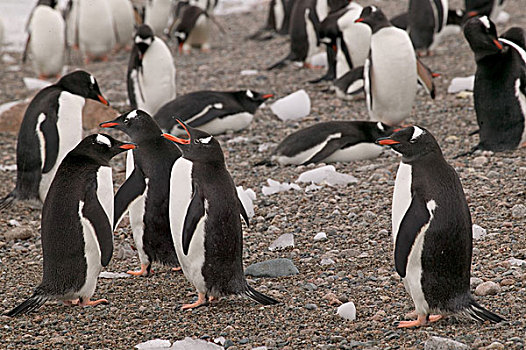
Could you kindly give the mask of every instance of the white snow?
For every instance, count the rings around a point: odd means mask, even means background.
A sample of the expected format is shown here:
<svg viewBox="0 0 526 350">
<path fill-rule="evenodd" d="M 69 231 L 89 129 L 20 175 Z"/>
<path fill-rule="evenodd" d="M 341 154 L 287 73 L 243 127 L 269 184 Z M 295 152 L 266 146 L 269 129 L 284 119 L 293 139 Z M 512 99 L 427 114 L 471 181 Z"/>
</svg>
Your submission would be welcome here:
<svg viewBox="0 0 526 350">
<path fill-rule="evenodd" d="M 289 120 L 295 120 L 303 118 L 310 114 L 311 104 L 310 98 L 305 90 L 301 89 L 293 93 L 278 100 L 271 105 L 270 106 L 271 111 L 280 119 L 284 121 Z"/>
<path fill-rule="evenodd" d="M 241 75 L 246 76 L 253 75 L 257 75 L 259 73 L 258 70 L 242 70 L 240 73 Z"/>
<path fill-rule="evenodd" d="M 146 349 L 151 350 L 166 349 L 170 348 L 171 344 L 171 342 L 167 340 L 157 339 L 153 339 L 155 340 L 150 340 L 139 344 L 134 347 L 140 350 L 144 350 Z"/>
<path fill-rule="evenodd" d="M 310 57 L 310 64 L 315 67 L 319 67 L 326 68 L 328 65 L 328 61 L 326 52 L 320 52 Z"/>
<path fill-rule="evenodd" d="M 254 211 L 254 206 L 253 202 L 256 198 L 256 194 L 252 189 L 248 188 L 246 190 L 241 186 L 236 186 L 237 194 L 249 218 L 249 219 L 253 217 L 255 212 Z"/>
<path fill-rule="evenodd" d="M 127 278 L 131 276 L 130 274 L 124 273 L 123 272 L 119 273 L 104 271 L 103 271 L 99 274 L 99 278 L 113 279 L 120 278 Z"/>
<path fill-rule="evenodd" d="M 287 191 L 291 189 L 297 190 L 301 190 L 300 186 L 296 184 L 286 183 L 281 183 L 277 181 L 270 179 L 267 180 L 268 186 L 262 186 L 262 193 L 265 195 L 269 195 L 281 192 Z"/>
<path fill-rule="evenodd" d="M 288 233 L 280 235 L 274 242 L 273 241 L 269 247 L 270 252 L 271 251 L 283 249 L 289 247 L 294 247 L 294 237 L 292 233 Z"/>
<path fill-rule="evenodd" d="M 447 92 L 451 94 L 454 94 L 463 91 L 473 91 L 474 81 L 474 75 L 470 75 L 472 76 L 464 77 L 457 77 L 453 78 L 448 88 Z"/>
<path fill-rule="evenodd" d="M 17 170 L 17 165 L 15 164 L 11 164 L 13 165 L 0 165 L 0 171 L 13 171 Z"/>
<path fill-rule="evenodd" d="M 487 235 L 487 230 L 478 225 L 474 224 L 473 223 L 472 230 L 473 239 L 478 240 L 482 239 L 483 238 Z"/>
<path fill-rule="evenodd" d="M 358 181 L 354 176 L 341 173 L 338 173 L 332 165 L 322 166 L 322 167 L 311 170 L 306 171 L 300 174 L 300 175 L 296 182 L 309 183 L 313 183 L 319 185 L 326 184 L 332 186 L 341 185 L 345 185 L 351 183 L 357 183 Z"/>
<path fill-rule="evenodd" d="M 347 302 L 338 307 L 337 314 L 343 318 L 347 320 L 351 320 L 351 321 L 356 319 L 356 310 L 355 306 L 353 302 Z"/>
<path fill-rule="evenodd" d="M 320 241 L 327 240 L 327 236 L 325 232 L 321 232 L 317 233 L 314 237 L 314 241 Z"/>
<path fill-rule="evenodd" d="M 36 78 L 24 77 L 23 80 L 25 85 L 28 90 L 40 90 L 50 85 L 51 85 L 51 83 L 45 80 L 37 79 Z"/>
</svg>

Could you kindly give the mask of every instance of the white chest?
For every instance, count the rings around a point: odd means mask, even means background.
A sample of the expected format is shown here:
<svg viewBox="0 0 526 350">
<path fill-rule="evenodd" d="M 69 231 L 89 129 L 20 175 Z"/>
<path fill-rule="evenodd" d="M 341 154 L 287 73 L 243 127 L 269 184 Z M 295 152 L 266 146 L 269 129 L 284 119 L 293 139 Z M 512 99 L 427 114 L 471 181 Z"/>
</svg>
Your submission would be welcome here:
<svg viewBox="0 0 526 350">
<path fill-rule="evenodd" d="M 113 190 L 112 171 L 111 167 L 101 166 L 97 173 L 97 197 L 106 214 L 111 227 L 113 225 L 114 215 L 114 195 Z"/>
<path fill-rule="evenodd" d="M 82 232 L 85 246 L 84 249 L 85 254 L 84 256 L 87 265 L 86 278 L 85 282 L 78 293 L 78 296 L 85 298 L 90 298 L 94 293 L 98 276 L 102 268 L 101 259 L 101 251 L 99 243 L 96 236 L 96 233 L 93 226 L 89 220 L 83 216 L 83 212 L 84 202 L 80 201 L 79 204 L 79 216 L 82 226 Z"/>
<path fill-rule="evenodd" d="M 401 162 L 399 166 L 395 182 L 392 206 L 392 228 L 393 242 L 395 244 L 401 222 L 411 203 L 412 197 L 411 191 L 412 175 L 412 167 L 409 165 Z"/>
</svg>

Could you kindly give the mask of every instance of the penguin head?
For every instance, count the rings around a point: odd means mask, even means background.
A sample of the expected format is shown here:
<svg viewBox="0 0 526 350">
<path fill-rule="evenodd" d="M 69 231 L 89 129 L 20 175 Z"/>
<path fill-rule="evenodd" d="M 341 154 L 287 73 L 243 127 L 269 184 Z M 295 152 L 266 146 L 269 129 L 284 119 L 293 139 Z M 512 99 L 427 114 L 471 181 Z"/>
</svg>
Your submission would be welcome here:
<svg viewBox="0 0 526 350">
<path fill-rule="evenodd" d="M 357 23 L 363 23 L 368 25 L 371 29 L 374 34 L 379 30 L 386 27 L 390 27 L 392 25 L 381 9 L 375 6 L 368 6 L 363 8 L 359 18 L 354 21 Z"/>
<path fill-rule="evenodd" d="M 242 90 L 235 93 L 239 102 L 245 107 L 247 111 L 251 113 L 255 113 L 256 109 L 264 102 L 275 95 L 271 94 L 262 94 L 249 89 L 245 90 Z"/>
<path fill-rule="evenodd" d="M 60 87 L 66 91 L 77 95 L 97 101 L 109 106 L 109 102 L 105 99 L 100 91 L 98 84 L 94 76 L 87 72 L 82 70 L 78 70 L 65 75 L 55 84 Z"/>
<path fill-rule="evenodd" d="M 475 58 L 477 61 L 484 58 L 484 57 L 500 53 L 503 49 L 503 45 L 499 42 L 495 25 L 486 15 L 481 17 L 475 17 L 468 20 L 464 26 L 464 34 L 471 48 L 475 54 Z"/>
<path fill-rule="evenodd" d="M 176 37 L 178 48 L 179 53 L 182 53 L 184 43 L 188 37 L 188 35 L 187 31 L 183 30 L 179 30 L 174 32 L 174 36 Z"/>
<path fill-rule="evenodd" d="M 155 39 L 153 31 L 149 25 L 145 24 L 141 24 L 137 29 L 134 38 L 134 43 L 137 47 L 139 52 L 139 60 L 141 60 L 147 50 Z"/>
<path fill-rule="evenodd" d="M 121 131 L 125 133 L 136 143 L 153 138 L 160 137 L 162 132 L 156 121 L 147 113 L 141 110 L 133 110 L 123 114 L 111 121 L 101 123 L 99 126 L 103 128 L 113 128 Z"/>
<path fill-rule="evenodd" d="M 376 144 L 390 146 L 395 152 L 402 154 L 403 158 L 407 160 L 412 160 L 417 159 L 431 153 L 441 153 L 439 145 L 431 133 L 422 127 L 416 126 L 412 126 L 401 129 L 395 129 L 395 132 L 388 137 L 380 138 L 376 140 Z"/>
<path fill-rule="evenodd" d="M 376 122 L 371 132 L 372 136 L 373 136 L 372 139 L 376 140 L 376 139 L 389 136 L 390 134 L 391 136 L 395 129 L 396 128 L 381 122 Z"/>
<path fill-rule="evenodd" d="M 136 148 L 136 145 L 132 143 L 127 143 L 117 140 L 106 134 L 93 134 L 84 138 L 71 152 L 73 155 L 87 157 L 102 165 L 107 165 L 113 157 L 122 152 Z"/>
<path fill-rule="evenodd" d="M 219 142 L 211 135 L 201 130 L 189 126 L 177 119 L 178 123 L 184 128 L 187 134 L 188 138 L 179 138 L 169 134 L 163 134 L 162 136 L 169 140 L 174 142 L 181 152 L 183 157 L 193 162 L 224 164 L 224 156 Z"/>
</svg>

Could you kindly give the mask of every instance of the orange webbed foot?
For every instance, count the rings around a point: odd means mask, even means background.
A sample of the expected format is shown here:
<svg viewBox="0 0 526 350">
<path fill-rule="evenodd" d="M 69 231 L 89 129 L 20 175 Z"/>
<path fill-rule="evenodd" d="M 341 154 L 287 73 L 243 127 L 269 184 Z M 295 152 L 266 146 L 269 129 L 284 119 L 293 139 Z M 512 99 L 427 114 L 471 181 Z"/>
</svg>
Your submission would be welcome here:
<svg viewBox="0 0 526 350">
<path fill-rule="evenodd" d="M 173 270 L 171 271 L 176 272 L 180 271 L 183 269 L 180 267 L 175 267 L 171 269 Z"/>
<path fill-rule="evenodd" d="M 154 273 L 153 269 L 150 269 L 148 272 L 148 266 L 150 265 L 142 264 L 141 265 L 141 269 L 138 271 L 136 271 L 130 270 L 125 273 L 127 273 L 134 276 L 147 276 L 151 273 L 152 274 Z"/>
<path fill-rule="evenodd" d="M 435 322 L 439 320 L 444 316 L 441 315 L 418 315 L 418 316 L 417 320 L 411 321 L 400 321 L 398 324 L 398 328 L 407 328 L 418 327 L 426 325 L 428 323 Z"/>
<path fill-rule="evenodd" d="M 186 310 L 196 308 L 201 306 L 207 304 L 206 298 L 205 294 L 201 293 L 198 293 L 198 299 L 195 303 L 189 304 L 184 304 L 181 309 L 182 310 Z"/>
<path fill-rule="evenodd" d="M 104 304 L 108 304 L 109 303 L 107 299 L 100 299 L 92 301 L 93 300 L 88 299 L 86 300 L 82 300 L 79 305 L 83 307 L 88 306 L 96 306 L 102 303 Z"/>
</svg>

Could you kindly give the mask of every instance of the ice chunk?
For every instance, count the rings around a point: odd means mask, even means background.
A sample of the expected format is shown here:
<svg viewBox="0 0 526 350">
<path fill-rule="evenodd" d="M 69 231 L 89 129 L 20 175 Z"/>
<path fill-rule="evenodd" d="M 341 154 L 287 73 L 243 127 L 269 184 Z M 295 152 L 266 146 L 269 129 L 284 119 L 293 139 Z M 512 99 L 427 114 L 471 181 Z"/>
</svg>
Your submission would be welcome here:
<svg viewBox="0 0 526 350">
<path fill-rule="evenodd" d="M 153 339 L 155 340 L 150 340 L 139 344 L 135 346 L 136 349 L 143 350 L 153 350 L 166 349 L 170 348 L 171 344 L 171 342 L 167 340 L 157 339 Z"/>
<path fill-rule="evenodd" d="M 271 251 L 283 249 L 289 247 L 294 247 L 294 237 L 292 233 L 288 233 L 280 235 L 274 242 L 273 241 L 269 247 L 270 252 Z"/>
<path fill-rule="evenodd" d="M 47 81 L 39 79 L 27 77 L 24 77 L 23 80 L 25 85 L 28 90 L 40 90 L 50 85 L 51 85 L 51 83 Z"/>
<path fill-rule="evenodd" d="M 356 310 L 355 306 L 353 302 L 347 302 L 338 307 L 337 314 L 343 318 L 347 320 L 351 320 L 351 321 L 356 319 Z"/>
<path fill-rule="evenodd" d="M 104 271 L 99 274 L 99 278 L 113 279 L 120 278 L 127 278 L 131 276 L 132 275 L 123 272 L 119 273 Z"/>
<path fill-rule="evenodd" d="M 265 195 L 269 195 L 281 192 L 287 191 L 291 189 L 297 190 L 301 190 L 300 186 L 296 184 L 286 183 L 281 183 L 277 181 L 270 179 L 267 180 L 268 186 L 262 186 L 262 193 Z"/>
<path fill-rule="evenodd" d="M 451 94 L 455 94 L 462 91 L 473 91 L 474 81 L 474 75 L 466 77 L 457 77 L 453 78 L 448 88 L 447 92 Z"/>
<path fill-rule="evenodd" d="M 311 170 L 306 171 L 300 174 L 300 175 L 296 182 L 311 183 L 317 184 L 319 185 L 323 184 L 327 184 L 331 186 L 341 185 L 345 185 L 351 183 L 357 183 L 358 181 L 354 176 L 341 173 L 338 173 L 333 165 L 328 165 L 322 167 Z"/>
<path fill-rule="evenodd" d="M 294 120 L 302 118 L 307 116 L 310 112 L 311 106 L 311 102 L 309 97 L 306 91 L 302 89 L 295 92 L 278 100 L 271 105 L 270 108 L 275 115 L 280 119 L 284 121 L 287 120 Z"/>
<path fill-rule="evenodd" d="M 472 226 L 472 231 L 473 239 L 478 240 L 482 239 L 483 238 L 487 235 L 487 230 L 478 225 L 474 224 Z"/>
<path fill-rule="evenodd" d="M 13 165 L 0 165 L 0 171 L 13 171 L 17 170 L 17 165 L 15 164 L 11 164 Z"/>
<path fill-rule="evenodd" d="M 320 52 L 310 57 L 309 62 L 312 66 L 316 67 L 320 67 L 325 68 L 328 66 L 328 62 L 326 52 Z"/>
<path fill-rule="evenodd" d="M 256 194 L 252 189 L 248 188 L 246 190 L 241 186 L 237 186 L 236 189 L 237 190 L 237 194 L 249 218 L 252 218 L 254 215 L 254 207 L 253 202 L 256 198 Z"/>
<path fill-rule="evenodd" d="M 175 350 L 217 350 L 224 349 L 223 347 L 207 341 L 199 339 L 193 339 L 187 336 L 184 340 L 176 341 L 170 349 Z"/>
</svg>

